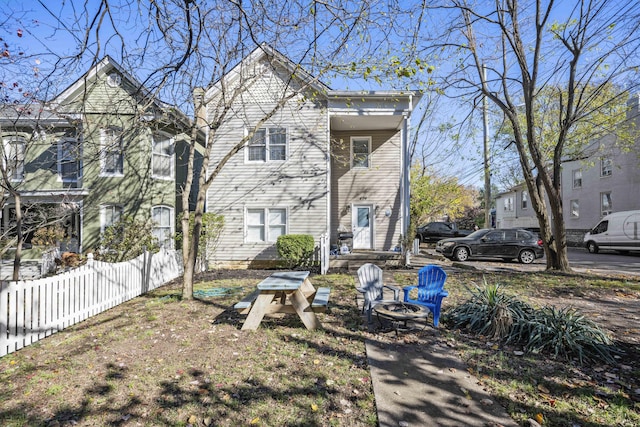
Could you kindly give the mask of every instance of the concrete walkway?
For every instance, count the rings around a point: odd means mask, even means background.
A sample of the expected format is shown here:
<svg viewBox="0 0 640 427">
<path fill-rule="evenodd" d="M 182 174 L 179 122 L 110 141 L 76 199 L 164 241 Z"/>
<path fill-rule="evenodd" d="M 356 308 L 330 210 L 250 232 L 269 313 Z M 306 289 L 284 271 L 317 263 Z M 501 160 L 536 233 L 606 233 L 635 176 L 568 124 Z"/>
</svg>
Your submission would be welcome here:
<svg viewBox="0 0 640 427">
<path fill-rule="evenodd" d="M 373 323 L 369 325 L 370 337 L 365 343 L 376 402 L 379 423 L 380 427 L 471 426 L 518 426 L 501 405 L 494 401 L 482 387 L 477 378 L 470 374 L 457 354 L 455 342 L 447 342 L 436 329 L 429 324 L 420 334 L 407 334 L 383 331 L 374 315 Z M 392 277 L 393 271 L 385 271 L 385 284 L 394 284 Z M 419 266 L 432 261 L 428 259 L 413 259 L 412 264 Z M 425 324 L 420 322 L 420 328 Z M 367 321 L 364 315 L 363 322 Z"/>
<path fill-rule="evenodd" d="M 483 390 L 477 379 L 468 373 L 465 366 L 455 353 L 455 349 L 447 345 L 434 331 L 432 343 L 420 345 L 413 343 L 394 342 L 381 339 L 369 339 L 365 342 L 377 408 L 379 427 L 395 426 L 519 426 L 516 422 L 510 418 L 503 407 L 493 400 L 489 394 Z"/>
</svg>

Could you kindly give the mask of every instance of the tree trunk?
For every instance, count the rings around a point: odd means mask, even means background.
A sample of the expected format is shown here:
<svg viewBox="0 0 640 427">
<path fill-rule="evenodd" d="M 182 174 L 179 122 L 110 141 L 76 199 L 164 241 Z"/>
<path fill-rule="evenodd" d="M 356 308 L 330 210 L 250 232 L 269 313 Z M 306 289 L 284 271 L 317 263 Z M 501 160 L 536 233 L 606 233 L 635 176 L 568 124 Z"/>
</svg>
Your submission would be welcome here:
<svg viewBox="0 0 640 427">
<path fill-rule="evenodd" d="M 194 251 L 188 249 L 187 253 L 186 262 L 184 265 L 183 281 L 182 298 L 184 300 L 193 300 L 193 294 L 194 272 L 195 265 Z"/>
<path fill-rule="evenodd" d="M 193 299 L 193 290 L 195 271 L 195 266 L 198 255 L 199 249 L 200 234 L 202 229 L 202 216 L 204 204 L 198 200 L 194 214 L 194 222 L 193 231 L 191 235 L 191 239 L 187 256 L 185 257 L 187 261 L 184 266 L 183 285 L 183 300 L 189 300 Z"/>
<path fill-rule="evenodd" d="M 552 219 L 552 240 L 549 244 L 549 250 L 547 264 L 547 269 L 565 272 L 570 272 L 571 270 L 568 258 L 567 249 L 566 230 L 563 218 L 561 199 L 559 205 L 551 203 Z M 555 197 L 561 197 L 559 191 Z"/>
</svg>

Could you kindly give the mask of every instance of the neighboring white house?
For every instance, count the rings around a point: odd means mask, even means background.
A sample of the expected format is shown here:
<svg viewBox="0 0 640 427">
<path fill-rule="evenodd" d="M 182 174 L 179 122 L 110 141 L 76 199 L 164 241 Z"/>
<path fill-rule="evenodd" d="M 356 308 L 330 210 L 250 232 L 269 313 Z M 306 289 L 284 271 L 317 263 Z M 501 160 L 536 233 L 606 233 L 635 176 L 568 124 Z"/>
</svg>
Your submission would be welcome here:
<svg viewBox="0 0 640 427">
<path fill-rule="evenodd" d="M 496 228 L 517 228 L 538 229 L 539 226 L 534 209 L 532 208 L 526 184 L 523 183 L 513 187 L 509 190 L 498 194 L 495 201 L 496 211 Z"/>
<path fill-rule="evenodd" d="M 318 245 L 323 234 L 328 235 L 331 243 L 336 243 L 339 229 L 353 232 L 353 249 L 389 250 L 395 247 L 406 232 L 409 216 L 409 117 L 421 97 L 418 93 L 407 91 L 365 92 L 334 91 L 301 70 L 297 65 L 264 44 L 250 54 L 219 82 L 204 93 L 205 106 L 200 114 L 202 121 L 211 121 L 233 89 L 243 93 L 228 107 L 230 112 L 214 135 L 209 173 L 231 149 L 258 126 L 257 131 L 240 151 L 233 155 L 213 182 L 207 193 L 206 210 L 223 215 L 225 222 L 217 247 L 208 254 L 211 266 L 236 265 L 265 265 L 277 259 L 275 242 L 281 234 L 311 234 Z M 273 115 L 268 114 L 284 99 Z"/>
<path fill-rule="evenodd" d="M 614 135 L 607 135 L 594 143 L 591 150 L 594 154 L 583 160 L 563 163 L 562 186 L 565 225 L 570 241 L 581 244 L 584 233 L 593 227 L 604 215 L 614 212 L 640 209 L 640 138 L 636 138 L 635 146 L 630 150 L 623 150 L 615 144 L 616 140 Z M 640 130 L 639 106 L 640 94 L 636 94 L 629 99 L 629 120 L 635 121 L 635 128 Z"/>
</svg>

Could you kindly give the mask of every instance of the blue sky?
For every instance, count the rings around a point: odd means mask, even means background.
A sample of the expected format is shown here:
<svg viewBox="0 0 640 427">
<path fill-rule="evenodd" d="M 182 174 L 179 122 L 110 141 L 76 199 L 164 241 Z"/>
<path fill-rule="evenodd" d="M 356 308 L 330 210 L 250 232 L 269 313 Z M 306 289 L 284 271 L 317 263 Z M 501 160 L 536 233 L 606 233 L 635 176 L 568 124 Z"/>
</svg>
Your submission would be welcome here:
<svg viewBox="0 0 640 427">
<path fill-rule="evenodd" d="M 85 6 L 85 1 L 28 0 L 24 1 L 0 0 L 0 36 L 8 46 L 10 58 L 4 58 L 5 65 L 12 61 L 18 65 L 8 73 L 9 67 L 0 72 L 0 80 L 11 85 L 13 80 L 30 79 L 37 68 L 41 77 L 49 68 L 63 64 L 63 72 L 56 76 L 57 89 L 63 89 L 90 67 L 89 55 L 85 56 L 84 62 L 65 61 L 59 62 L 61 58 L 72 57 L 81 51 L 82 31 L 91 18 L 81 16 Z M 433 131 L 443 123 L 458 120 L 470 114 L 470 105 L 426 94 L 422 103 L 423 109 L 428 103 L 428 99 L 440 98 L 430 122 L 420 141 L 429 154 L 429 163 L 442 174 L 457 176 L 461 184 L 483 186 L 482 143 L 482 128 L 479 111 L 475 112 L 476 119 L 470 124 L 475 133 L 456 146 L 451 139 Z M 128 51 L 134 50 L 132 46 L 143 47 L 144 40 L 139 39 L 139 27 L 143 25 L 143 17 L 135 14 L 122 15 L 117 8 L 118 1 L 113 1 L 111 6 L 119 20 L 116 24 L 125 41 Z M 399 88 L 408 83 L 392 78 L 378 82 L 374 80 L 336 78 L 332 80 L 324 79 L 333 89 L 360 90 Z M 101 57 L 108 53 L 118 61 L 122 60 L 121 55 L 122 41 L 109 30 L 111 37 L 103 37 L 97 45 L 94 38 L 89 44 L 88 51 Z M 557 1 L 556 13 L 558 19 L 563 19 L 576 2 L 568 0 Z M 131 72 L 140 79 L 146 78 L 148 71 L 143 63 Z M 424 17 L 423 24 L 437 25 L 439 16 Z M 417 25 L 416 17 L 405 17 L 402 26 Z M 376 22 L 381 31 L 388 23 L 382 14 Z M 86 4 L 94 11 L 100 2 L 93 0 L 87 0 Z M 350 46 L 350 51 L 355 57 L 361 49 L 357 44 Z M 491 141 L 497 153 L 501 150 L 502 141 Z M 397 47 L 400 55 L 402 47 L 399 40 L 391 40 Z M 420 110 L 414 114 L 413 123 L 417 123 Z M 380 41 L 372 39 L 367 46 L 373 46 Z M 445 66 L 448 64 L 433 64 L 437 66 Z M 371 33 L 375 38 L 376 28 Z M 111 26 L 108 21 L 102 25 Z"/>
</svg>

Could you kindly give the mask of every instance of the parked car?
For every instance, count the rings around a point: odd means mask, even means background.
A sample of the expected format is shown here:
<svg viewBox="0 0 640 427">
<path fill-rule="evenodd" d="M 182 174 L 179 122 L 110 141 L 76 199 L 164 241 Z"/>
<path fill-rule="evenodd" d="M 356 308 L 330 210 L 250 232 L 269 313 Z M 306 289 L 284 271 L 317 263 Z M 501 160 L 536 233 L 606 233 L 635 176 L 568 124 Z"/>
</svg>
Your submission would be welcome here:
<svg viewBox="0 0 640 427">
<path fill-rule="evenodd" d="M 444 239 L 437 242 L 436 251 L 446 257 L 460 261 L 465 261 L 471 258 L 501 258 L 505 260 L 517 259 L 524 264 L 529 264 L 544 256 L 543 241 L 535 234 L 523 229 L 481 229 L 465 237 Z"/>
<path fill-rule="evenodd" d="M 584 242 L 586 247 L 590 253 L 597 253 L 601 249 L 611 249 L 623 254 L 632 251 L 640 251 L 640 209 L 633 211 L 623 211 L 612 213 L 606 216 L 584 236 Z"/>
<path fill-rule="evenodd" d="M 444 238 L 457 237 L 463 237 L 472 233 L 472 230 L 464 230 L 458 229 L 457 224 L 452 222 L 430 222 L 422 226 L 421 226 L 416 229 L 416 237 L 420 239 L 421 242 L 436 242 Z"/>
</svg>

